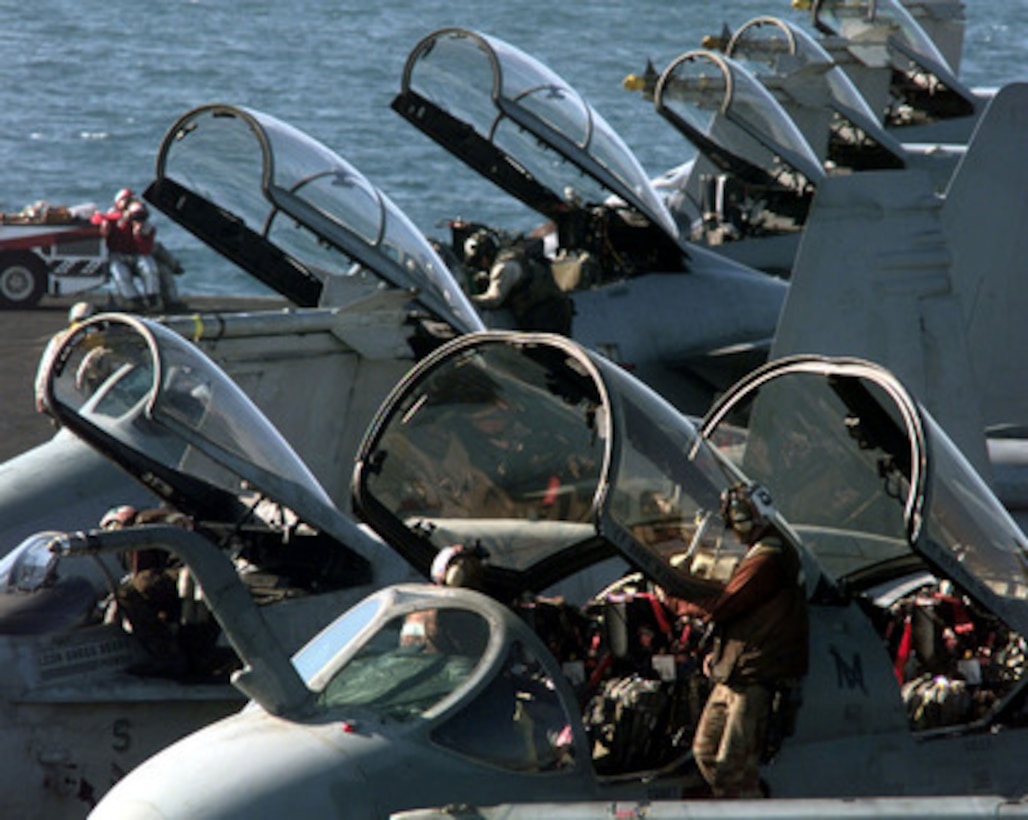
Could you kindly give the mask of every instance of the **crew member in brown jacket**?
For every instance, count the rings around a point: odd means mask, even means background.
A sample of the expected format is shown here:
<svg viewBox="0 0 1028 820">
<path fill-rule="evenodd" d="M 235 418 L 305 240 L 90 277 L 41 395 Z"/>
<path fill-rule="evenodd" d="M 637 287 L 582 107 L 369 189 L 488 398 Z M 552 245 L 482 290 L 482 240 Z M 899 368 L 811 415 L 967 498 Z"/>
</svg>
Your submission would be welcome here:
<svg viewBox="0 0 1028 820">
<path fill-rule="evenodd" d="M 774 509 L 768 492 L 757 484 L 736 484 L 722 493 L 720 514 L 748 549 L 735 568 L 723 592 L 714 599 L 698 602 L 671 600 L 667 602 L 680 615 L 700 618 L 714 627 L 713 650 L 704 660 L 704 670 L 714 684 L 698 723 L 692 751 L 700 771 L 716 797 L 743 798 L 761 797 L 759 766 L 775 691 L 794 684 L 808 671 L 809 631 L 806 593 L 800 558 L 792 545 L 778 534 L 773 525 Z"/>
</svg>

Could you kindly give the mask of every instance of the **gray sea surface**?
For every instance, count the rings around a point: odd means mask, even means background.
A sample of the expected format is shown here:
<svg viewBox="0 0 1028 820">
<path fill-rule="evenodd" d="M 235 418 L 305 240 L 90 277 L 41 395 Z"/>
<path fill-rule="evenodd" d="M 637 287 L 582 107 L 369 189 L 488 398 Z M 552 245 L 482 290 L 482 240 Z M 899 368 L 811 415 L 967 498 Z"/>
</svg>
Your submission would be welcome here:
<svg viewBox="0 0 1028 820">
<path fill-rule="evenodd" d="M 0 210 L 15 211 L 40 198 L 60 205 L 94 202 L 105 208 L 118 188 L 144 189 L 153 178 L 156 153 L 163 136 L 178 118 L 196 106 L 218 102 L 250 106 L 290 123 L 327 145 L 358 168 L 429 234 L 444 235 L 438 223 L 456 215 L 506 225 L 519 206 L 414 129 L 390 109 L 407 56 L 421 38 L 440 27 L 463 25 L 500 37 L 547 64 L 586 97 L 636 153 L 644 168 L 654 176 L 688 158 L 693 151 L 639 96 L 622 89 L 625 74 L 641 71 L 649 58 L 659 70 L 682 53 L 700 47 L 702 36 L 767 13 L 807 25 L 808 14 L 793 10 L 788 0 L 596 0 L 592 2 L 392 0 L 365 1 L 151 0 L 144 2 L 75 0 L 0 0 L 0 53 L 4 54 L 0 99 Z M 1028 78 L 1028 0 L 967 0 L 967 33 L 960 77 L 973 86 L 996 86 Z M 155 218 L 163 241 L 179 256 L 188 271 L 179 282 L 184 294 L 261 294 L 261 286 L 159 215 Z"/>
</svg>

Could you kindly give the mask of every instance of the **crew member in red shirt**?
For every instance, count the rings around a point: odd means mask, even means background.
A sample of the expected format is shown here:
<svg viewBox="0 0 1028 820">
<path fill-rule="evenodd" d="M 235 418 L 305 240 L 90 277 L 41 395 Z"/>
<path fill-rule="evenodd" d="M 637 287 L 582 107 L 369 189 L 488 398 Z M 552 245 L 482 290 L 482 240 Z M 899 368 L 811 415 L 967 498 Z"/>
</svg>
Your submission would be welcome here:
<svg viewBox="0 0 1028 820">
<path fill-rule="evenodd" d="M 149 215 L 145 204 L 132 198 L 130 190 L 124 188 L 115 199 L 115 208 L 102 216 L 100 221 L 101 233 L 106 237 L 110 269 L 118 294 L 133 311 L 160 308 L 160 284 L 157 264 L 153 256 L 155 241 L 156 229 L 149 221 Z M 125 205 L 124 212 L 118 209 Z"/>
</svg>

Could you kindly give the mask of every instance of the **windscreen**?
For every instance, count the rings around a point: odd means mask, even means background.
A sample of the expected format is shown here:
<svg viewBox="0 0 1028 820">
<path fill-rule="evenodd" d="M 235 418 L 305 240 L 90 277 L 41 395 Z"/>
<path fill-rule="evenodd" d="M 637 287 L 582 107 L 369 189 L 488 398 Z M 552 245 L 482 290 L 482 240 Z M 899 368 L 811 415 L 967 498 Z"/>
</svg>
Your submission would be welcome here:
<svg viewBox="0 0 1028 820">
<path fill-rule="evenodd" d="M 453 693 L 468 680 L 484 656 L 489 637 L 489 623 L 478 613 L 456 608 L 431 607 L 412 611 L 392 618 L 361 640 L 362 644 L 353 656 L 324 682 L 317 694 L 317 704 L 320 709 L 345 711 L 349 709 L 372 712 L 384 719 L 401 722 L 415 719 Z"/>
</svg>

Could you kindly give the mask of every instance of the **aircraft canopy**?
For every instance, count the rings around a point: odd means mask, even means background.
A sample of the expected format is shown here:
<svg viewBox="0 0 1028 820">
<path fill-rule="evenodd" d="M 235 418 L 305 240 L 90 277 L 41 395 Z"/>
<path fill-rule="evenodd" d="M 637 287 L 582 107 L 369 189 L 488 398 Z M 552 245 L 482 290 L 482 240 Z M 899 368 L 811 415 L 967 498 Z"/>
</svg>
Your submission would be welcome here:
<svg viewBox="0 0 1028 820">
<path fill-rule="evenodd" d="M 636 212 L 656 228 L 654 241 L 680 243 L 678 228 L 632 151 L 582 96 L 548 67 L 502 40 L 470 30 L 449 27 L 426 36 L 414 47 L 405 64 L 401 91 L 392 105 L 401 115 L 471 167 L 532 208 L 557 221 L 578 208 L 605 203 L 613 197 Z"/>
<path fill-rule="evenodd" d="M 158 152 L 157 177 L 145 194 L 164 213 L 245 270 L 298 305 L 309 307 L 324 304 L 323 291 L 331 293 L 332 280 L 367 278 L 372 283 L 412 291 L 413 298 L 437 318 L 462 331 L 481 329 L 481 320 L 438 255 L 409 218 L 348 162 L 309 136 L 282 121 L 253 109 L 224 105 L 206 105 L 188 112 L 170 128 Z"/>
<path fill-rule="evenodd" d="M 699 526 L 697 522 L 714 523 L 721 491 L 737 477 L 698 437 L 690 422 L 651 390 L 599 356 L 556 336 L 491 333 L 461 337 L 415 368 L 387 400 L 360 449 L 354 483 L 356 509 L 381 535 L 426 575 L 439 551 L 456 544 L 483 550 L 488 586 L 508 595 L 541 590 L 600 560 L 619 555 L 683 597 L 710 594 L 724 583 L 732 564 L 746 550 L 719 526 Z M 691 546 L 700 557 L 692 565 L 675 563 Z"/>
<path fill-rule="evenodd" d="M 681 597 L 707 596 L 721 587 L 745 550 L 719 520 L 720 491 L 744 478 L 767 486 L 781 515 L 780 529 L 796 537 L 812 591 L 821 579 L 858 591 L 930 570 L 951 581 L 1024 634 L 1028 631 L 1028 570 L 1024 536 L 967 461 L 929 415 L 888 371 L 864 361 L 815 357 L 780 360 L 738 383 L 711 412 L 699 430 L 650 390 L 601 357 L 558 337 L 487 332 L 456 339 L 417 366 L 387 400 L 359 450 L 354 482 L 355 508 L 381 535 L 427 576 L 438 552 L 455 544 L 482 548 L 489 584 L 505 592 L 539 591 L 590 564 L 617 554 Z"/>
<path fill-rule="evenodd" d="M 824 177 L 824 169 L 801 131 L 769 91 L 738 62 L 710 51 L 699 50 L 685 53 L 672 62 L 658 78 L 654 93 L 654 102 L 658 112 L 715 163 L 751 179 L 768 173 L 785 187 L 804 190 Z"/>
<path fill-rule="evenodd" d="M 859 591 L 912 574 L 926 564 L 1024 634 L 1028 626 L 1028 559 L 1024 535 L 967 460 L 922 406 L 886 370 L 862 361 L 797 357 L 779 360 L 755 372 L 722 397 L 705 419 L 700 432 L 748 476 L 768 488 L 778 509 L 831 579 Z"/>
<path fill-rule="evenodd" d="M 786 21 L 773 17 L 758 17 L 746 23 L 736 31 L 725 50 L 726 55 L 749 69 L 767 86 L 781 93 L 797 98 L 801 104 L 831 110 L 836 121 L 832 123 L 828 157 L 838 164 L 860 169 L 905 167 L 904 150 L 901 143 L 884 129 L 878 117 L 843 69 L 834 63 L 831 56 L 809 33 Z M 845 159 L 838 158 L 843 149 Z"/>
<path fill-rule="evenodd" d="M 960 81 L 942 53 L 900 0 L 815 0 L 811 8 L 813 25 L 824 34 L 839 36 L 847 40 L 849 50 L 862 62 L 868 65 L 890 65 L 905 82 L 893 85 L 894 91 L 913 105 L 941 118 L 973 115 L 976 106 L 973 93 Z"/>
<path fill-rule="evenodd" d="M 252 515 L 251 505 L 262 497 L 284 506 L 302 521 L 339 539 L 356 527 L 338 511 L 324 489 L 290 445 L 243 391 L 198 348 L 169 328 L 149 319 L 108 313 L 85 321 L 45 354 L 37 384 L 37 403 L 59 422 L 116 463 L 181 512 L 207 520 L 240 524 Z"/>
</svg>

